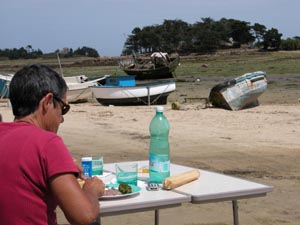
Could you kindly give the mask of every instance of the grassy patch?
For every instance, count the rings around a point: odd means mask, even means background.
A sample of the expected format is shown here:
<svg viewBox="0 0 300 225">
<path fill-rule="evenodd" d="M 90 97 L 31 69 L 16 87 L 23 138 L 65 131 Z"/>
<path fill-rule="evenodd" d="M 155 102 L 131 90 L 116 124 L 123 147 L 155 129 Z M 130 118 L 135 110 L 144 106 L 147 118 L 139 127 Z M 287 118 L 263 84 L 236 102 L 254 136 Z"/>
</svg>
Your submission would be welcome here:
<svg viewBox="0 0 300 225">
<path fill-rule="evenodd" d="M 265 53 L 261 52 L 254 52 L 250 54 L 235 54 L 217 55 L 207 55 L 190 57 L 181 57 L 181 61 L 180 65 L 176 70 L 176 78 L 182 78 L 188 77 L 207 78 L 222 77 L 226 78 L 239 76 L 245 73 L 250 72 L 259 71 L 259 70 L 267 72 L 267 75 L 278 76 L 291 76 L 300 74 L 300 52 L 269 52 Z M 101 77 L 106 74 L 117 75 L 126 75 L 118 66 L 118 57 L 111 61 L 110 65 L 90 65 L 82 63 L 89 60 L 93 62 L 93 58 L 80 58 L 61 59 L 63 66 L 63 72 L 65 76 L 70 76 L 84 74 L 91 78 Z M 33 60 L 4 60 L 0 61 L 0 72 L 14 72 L 22 65 L 30 63 L 41 63 L 50 65 L 55 68 L 59 73 L 59 70 L 57 59 L 35 59 Z"/>
</svg>

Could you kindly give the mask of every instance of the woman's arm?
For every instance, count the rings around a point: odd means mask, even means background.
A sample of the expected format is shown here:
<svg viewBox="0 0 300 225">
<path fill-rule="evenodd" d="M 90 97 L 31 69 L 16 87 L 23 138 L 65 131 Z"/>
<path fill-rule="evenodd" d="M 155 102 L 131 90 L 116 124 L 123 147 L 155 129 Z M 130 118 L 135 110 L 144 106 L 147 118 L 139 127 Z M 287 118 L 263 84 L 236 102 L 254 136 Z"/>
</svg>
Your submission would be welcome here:
<svg viewBox="0 0 300 225">
<path fill-rule="evenodd" d="M 50 182 L 51 189 L 53 194 L 57 199 L 60 207 L 64 213 L 68 221 L 73 225 L 82 224 L 80 225 L 90 224 L 96 219 L 100 212 L 99 203 L 98 198 L 102 196 L 104 192 L 105 186 L 101 180 L 96 177 L 86 179 L 82 190 L 75 176 L 71 173 L 67 173 L 65 174 L 60 174 L 53 177 Z"/>
</svg>

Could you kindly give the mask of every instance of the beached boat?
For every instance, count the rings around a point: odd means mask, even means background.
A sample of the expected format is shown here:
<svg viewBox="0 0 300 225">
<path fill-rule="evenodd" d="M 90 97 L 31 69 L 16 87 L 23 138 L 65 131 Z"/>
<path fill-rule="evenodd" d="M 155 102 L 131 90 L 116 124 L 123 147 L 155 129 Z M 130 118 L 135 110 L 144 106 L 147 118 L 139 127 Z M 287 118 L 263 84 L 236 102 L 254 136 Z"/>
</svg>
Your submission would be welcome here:
<svg viewBox="0 0 300 225">
<path fill-rule="evenodd" d="M 233 110 L 238 110 L 253 106 L 258 106 L 258 97 L 267 89 L 267 84 L 266 73 L 261 71 L 251 73 L 247 73 L 241 76 L 231 80 L 228 80 L 219 84 L 218 84 L 211 89 L 209 97 L 209 100 L 213 106 Z"/>
<path fill-rule="evenodd" d="M 60 74 L 64 79 L 65 80 L 68 87 L 67 94 L 67 98 L 69 103 L 77 103 L 86 102 L 89 100 L 88 99 L 92 98 L 92 93 L 90 89 L 90 87 L 95 86 L 99 80 L 105 79 L 106 78 L 101 78 L 96 80 L 88 81 L 88 77 L 85 75 L 67 76 L 67 77 L 63 75 L 63 72 L 60 60 L 59 53 L 57 53 L 57 57 L 60 69 Z"/>
<path fill-rule="evenodd" d="M 85 75 L 77 75 L 75 76 L 67 76 L 69 77 L 63 76 L 63 77 L 67 84 L 70 83 L 83 83 L 88 81 L 88 77 Z"/>
<path fill-rule="evenodd" d="M 124 105 L 137 105 L 166 104 L 169 94 L 176 90 L 176 86 L 174 80 L 163 80 L 154 82 L 136 83 L 134 77 L 135 76 L 111 76 L 106 79 L 105 85 L 99 85 L 91 88 L 94 96 L 100 104 L 105 105 L 115 105 L 119 106 Z"/>
<path fill-rule="evenodd" d="M 178 54 L 171 54 L 170 57 L 167 53 L 155 52 L 149 57 L 137 57 L 136 55 L 132 55 L 132 58 L 123 60 L 118 63 L 120 67 L 126 74 L 130 75 L 134 75 L 136 80 L 160 79 L 170 78 L 174 77 L 174 72 L 178 65 L 179 65 L 180 59 Z"/>
<path fill-rule="evenodd" d="M 0 74 L 0 98 L 8 98 L 9 94 L 9 85 L 11 80 L 13 76 L 12 74 L 8 74 L 6 75 Z"/>
<path fill-rule="evenodd" d="M 103 77 L 89 81 L 87 81 L 87 79 L 81 81 L 79 75 L 77 80 L 75 76 L 73 77 L 64 77 L 64 78 L 66 81 L 68 87 L 67 94 L 67 98 L 69 103 L 76 103 L 87 102 L 89 98 L 90 100 L 92 97 L 92 92 L 90 88 L 90 87 L 97 86 L 101 80 L 103 80 L 110 76 L 108 75 L 103 76 Z"/>
<path fill-rule="evenodd" d="M 89 86 L 93 86 L 97 85 L 97 83 L 98 79 L 94 81 L 87 81 L 87 77 L 84 75 L 77 75 L 79 76 L 64 77 L 65 80 L 68 87 L 67 96 L 68 100 L 70 103 L 79 102 L 83 102 L 89 100 L 87 99 L 92 97 L 91 89 L 90 91 Z M 0 73 L 0 97 L 3 98 L 8 98 L 9 90 L 9 84 L 13 76 L 13 74 L 5 75 L 1 75 Z"/>
</svg>

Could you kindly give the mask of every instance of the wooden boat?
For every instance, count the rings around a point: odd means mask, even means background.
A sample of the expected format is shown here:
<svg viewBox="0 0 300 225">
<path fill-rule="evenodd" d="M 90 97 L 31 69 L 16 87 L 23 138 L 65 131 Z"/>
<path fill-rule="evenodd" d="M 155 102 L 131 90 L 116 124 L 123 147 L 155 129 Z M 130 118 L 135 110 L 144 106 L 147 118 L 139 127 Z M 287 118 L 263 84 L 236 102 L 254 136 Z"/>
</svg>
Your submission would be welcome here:
<svg viewBox="0 0 300 225">
<path fill-rule="evenodd" d="M 261 71 L 251 73 L 247 73 L 241 76 L 231 80 L 228 80 L 222 83 L 218 84 L 211 89 L 209 97 L 209 100 L 213 106 L 233 110 L 238 110 L 253 106 L 258 106 L 258 97 L 267 89 L 267 84 L 266 73 Z"/>
<path fill-rule="evenodd" d="M 8 74 L 6 75 L 0 74 L 0 98 L 8 98 L 9 94 L 9 85 L 11 80 L 13 76 L 12 74 Z"/>
<path fill-rule="evenodd" d="M 148 58 L 142 57 L 138 57 L 132 54 L 132 58 L 123 60 L 118 63 L 120 67 L 126 74 L 130 75 L 134 75 L 136 80 L 160 79 L 172 78 L 173 74 L 178 65 L 179 65 L 180 59 L 178 54 L 171 54 L 169 58 L 168 53 L 155 52 Z"/>
<path fill-rule="evenodd" d="M 153 82 L 140 83 L 136 84 L 134 76 L 111 76 L 106 79 L 105 85 L 99 85 L 91 88 L 94 96 L 100 104 L 105 105 L 115 105 L 119 106 L 126 105 L 139 105 L 162 104 L 167 104 L 167 98 L 176 88 L 175 82 L 172 80 L 164 80 Z"/>
</svg>

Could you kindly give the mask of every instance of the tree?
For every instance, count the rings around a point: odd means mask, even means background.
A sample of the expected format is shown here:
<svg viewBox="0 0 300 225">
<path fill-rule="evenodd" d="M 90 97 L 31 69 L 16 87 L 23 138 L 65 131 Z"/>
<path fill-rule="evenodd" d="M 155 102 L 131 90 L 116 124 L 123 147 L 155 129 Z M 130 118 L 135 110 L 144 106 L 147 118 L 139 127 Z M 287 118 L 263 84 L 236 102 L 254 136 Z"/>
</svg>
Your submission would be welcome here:
<svg viewBox="0 0 300 225">
<path fill-rule="evenodd" d="M 278 30 L 274 28 L 270 28 L 272 29 L 266 31 L 265 35 L 262 37 L 264 38 L 263 45 L 265 50 L 269 49 L 267 48 L 271 48 L 277 50 L 278 50 L 280 46 L 282 34 L 278 32 Z"/>
<path fill-rule="evenodd" d="M 266 28 L 265 26 L 258 23 L 256 23 L 251 27 L 253 35 L 255 36 L 256 42 L 257 47 L 260 47 L 263 40 L 263 36 L 264 36 L 266 32 Z"/>
<path fill-rule="evenodd" d="M 295 38 L 289 38 L 285 40 L 281 40 L 280 49 L 285 50 L 300 50 L 300 38 L 293 37 Z"/>
<path fill-rule="evenodd" d="M 74 55 L 78 55 L 92 57 L 99 57 L 99 55 L 97 51 L 97 50 L 94 49 L 89 47 L 81 47 L 83 48 L 79 48 L 74 51 Z"/>
<path fill-rule="evenodd" d="M 26 47 L 26 51 L 29 53 L 33 52 L 33 49 L 31 45 L 27 45 Z"/>
<path fill-rule="evenodd" d="M 132 30 L 131 35 L 129 35 L 124 45 L 125 51 L 130 54 L 133 52 L 140 52 L 141 48 L 140 40 L 141 30 L 139 27 L 136 27 Z"/>
<path fill-rule="evenodd" d="M 231 19 L 227 21 L 229 22 L 228 23 L 230 31 L 230 35 L 236 47 L 240 47 L 243 44 L 250 44 L 254 42 L 255 38 L 251 33 L 251 27 L 249 22 L 242 21 Z"/>
<path fill-rule="evenodd" d="M 179 50 L 180 52 L 181 47 L 183 44 L 187 44 L 189 41 L 189 37 L 188 33 L 190 28 L 189 29 L 189 25 L 185 22 L 181 20 L 164 20 L 163 24 L 160 26 L 160 30 L 161 40 L 162 41 L 161 46 L 162 50 L 168 52 L 174 52 Z M 159 42 L 158 45 L 159 47 Z"/>
<path fill-rule="evenodd" d="M 232 19 L 223 18 L 219 21 L 215 21 L 209 17 L 207 18 L 202 18 L 201 21 L 193 24 L 189 24 L 181 20 L 166 20 L 160 25 L 147 26 L 143 28 L 135 27 L 124 43 L 124 48 L 122 54 L 141 53 L 149 53 L 155 51 L 176 52 L 183 54 L 194 52 L 200 53 L 211 52 L 221 48 L 230 48 L 235 47 L 239 48 L 243 44 L 252 45 L 255 43 L 260 47 L 264 40 L 266 33 L 266 27 L 256 22 L 253 26 L 248 22 Z"/>
<path fill-rule="evenodd" d="M 216 50 L 220 45 L 220 38 L 221 36 L 219 32 L 216 28 L 217 27 L 218 27 L 215 21 L 210 18 L 202 18 L 203 22 L 199 22 L 194 25 L 193 28 L 193 47 L 195 51 L 195 52 L 202 53 L 211 52 Z"/>
</svg>

